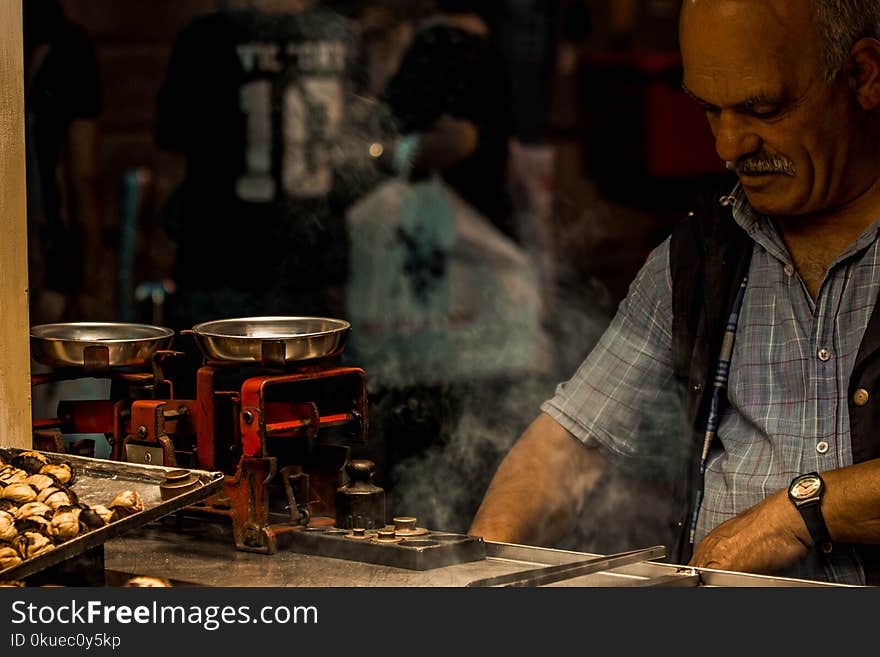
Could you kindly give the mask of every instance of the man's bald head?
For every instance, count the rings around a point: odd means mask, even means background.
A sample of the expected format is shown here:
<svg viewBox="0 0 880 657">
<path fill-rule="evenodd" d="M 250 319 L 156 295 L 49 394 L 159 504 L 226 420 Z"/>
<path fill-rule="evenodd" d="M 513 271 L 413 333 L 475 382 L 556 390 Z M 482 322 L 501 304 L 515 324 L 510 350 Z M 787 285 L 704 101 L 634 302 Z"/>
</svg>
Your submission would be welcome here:
<svg viewBox="0 0 880 657">
<path fill-rule="evenodd" d="M 736 53 L 753 53 L 760 60 L 772 58 L 785 58 L 789 60 L 811 61 L 818 70 L 822 65 L 820 38 L 811 9 L 812 0 L 684 0 L 680 19 L 680 43 L 685 60 L 691 63 L 707 64 L 707 57 L 713 57 L 714 52 L 729 53 L 735 58 Z"/>
<path fill-rule="evenodd" d="M 826 80 L 833 80 L 842 69 L 855 43 L 860 39 L 867 37 L 880 40 L 880 0 L 684 0 L 682 7 L 682 19 L 691 9 L 704 9 L 712 6 L 722 15 L 737 5 L 753 3 L 784 20 L 786 15 L 804 9 L 810 12 L 812 29 L 818 40 L 818 52 Z"/>
</svg>

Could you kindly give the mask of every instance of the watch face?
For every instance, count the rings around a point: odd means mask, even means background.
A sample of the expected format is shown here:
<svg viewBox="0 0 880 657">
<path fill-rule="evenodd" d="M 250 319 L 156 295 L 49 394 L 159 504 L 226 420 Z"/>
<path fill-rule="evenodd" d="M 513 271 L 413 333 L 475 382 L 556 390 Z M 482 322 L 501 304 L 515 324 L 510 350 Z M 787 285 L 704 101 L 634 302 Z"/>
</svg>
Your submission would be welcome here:
<svg viewBox="0 0 880 657">
<path fill-rule="evenodd" d="M 794 498 L 799 499 L 806 499 L 811 497 L 817 493 L 820 490 L 822 483 L 819 477 L 815 476 L 805 476 L 796 481 L 791 487 L 791 493 Z"/>
</svg>

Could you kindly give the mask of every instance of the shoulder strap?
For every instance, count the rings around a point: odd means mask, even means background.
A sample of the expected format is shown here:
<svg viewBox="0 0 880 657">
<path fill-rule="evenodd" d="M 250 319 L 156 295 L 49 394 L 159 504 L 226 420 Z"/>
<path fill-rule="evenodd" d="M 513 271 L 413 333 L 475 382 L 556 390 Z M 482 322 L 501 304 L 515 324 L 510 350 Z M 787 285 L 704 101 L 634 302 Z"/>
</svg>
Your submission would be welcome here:
<svg viewBox="0 0 880 657">
<path fill-rule="evenodd" d="M 694 503 L 693 488 L 699 476 L 699 458 L 707 417 L 715 365 L 720 352 L 723 331 L 742 278 L 746 275 L 751 260 L 752 244 L 746 233 L 736 224 L 729 206 L 722 204 L 723 197 L 717 196 L 699 199 L 694 211 L 673 230 L 670 245 L 670 267 L 673 291 L 672 358 L 681 400 L 691 434 L 682 437 L 690 454 L 680 478 L 674 484 L 674 496 L 682 512 L 678 524 L 680 531 L 672 551 L 676 562 L 685 564 L 691 556 L 686 537 L 686 520 L 690 515 Z"/>
<path fill-rule="evenodd" d="M 702 400 L 708 399 L 708 389 L 721 345 L 722 334 L 740 283 L 747 272 L 751 260 L 752 242 L 735 221 L 729 206 L 721 204 L 726 197 L 700 198 L 694 211 L 673 230 L 670 246 L 670 266 L 673 289 L 673 361 L 676 378 L 689 389 L 687 409 L 690 418 L 700 425 Z"/>
</svg>

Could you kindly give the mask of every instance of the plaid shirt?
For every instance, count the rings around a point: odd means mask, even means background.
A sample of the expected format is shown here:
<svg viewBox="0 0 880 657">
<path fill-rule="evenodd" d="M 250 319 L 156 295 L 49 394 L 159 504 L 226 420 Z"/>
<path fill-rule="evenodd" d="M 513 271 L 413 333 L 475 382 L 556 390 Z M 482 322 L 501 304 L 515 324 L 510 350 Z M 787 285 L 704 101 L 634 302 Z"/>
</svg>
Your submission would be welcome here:
<svg viewBox="0 0 880 657">
<path fill-rule="evenodd" d="M 852 464 L 847 397 L 849 377 L 880 286 L 880 256 L 877 237 L 879 222 L 873 224 L 832 263 L 815 302 L 811 299 L 773 222 L 751 209 L 739 185 L 733 192 L 735 219 L 754 241 L 749 278 L 737 331 L 725 404 L 716 440 L 709 458 L 696 538 L 697 542 L 716 526 L 787 486 L 798 473 L 833 470 Z M 624 465 L 653 462 L 669 450 L 684 427 L 672 367 L 672 289 L 668 239 L 649 256 L 601 340 L 570 380 L 558 386 L 555 396 L 540 407 L 585 444 L 600 446 L 609 459 Z M 814 555 L 782 575 L 857 584 L 864 583 L 863 571 L 852 551 L 843 548 L 823 563 Z"/>
</svg>

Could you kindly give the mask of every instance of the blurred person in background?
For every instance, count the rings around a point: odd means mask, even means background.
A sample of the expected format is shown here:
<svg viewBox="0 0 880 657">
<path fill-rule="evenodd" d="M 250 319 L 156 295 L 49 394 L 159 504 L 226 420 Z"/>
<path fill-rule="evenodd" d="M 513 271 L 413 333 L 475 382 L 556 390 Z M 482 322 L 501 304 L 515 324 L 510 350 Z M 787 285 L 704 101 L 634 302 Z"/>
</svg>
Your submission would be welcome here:
<svg viewBox="0 0 880 657">
<path fill-rule="evenodd" d="M 375 169 L 368 154 L 369 137 L 351 131 L 349 113 L 364 84 L 355 32 L 351 22 L 330 4 L 299 0 L 261 0 L 237 3 L 220 12 L 194 19 L 177 38 L 158 101 L 157 141 L 161 148 L 182 153 L 186 159 L 186 177 L 164 206 L 164 224 L 178 247 L 174 277 L 177 291 L 170 301 L 169 323 L 179 330 L 207 320 L 253 315 L 295 315 L 344 316 L 344 286 L 347 274 L 347 238 L 344 225 L 344 208 L 373 184 Z"/>
<path fill-rule="evenodd" d="M 98 146 L 98 120 L 102 103 L 99 71 L 93 47 L 82 29 L 68 20 L 56 0 L 27 0 L 23 5 L 28 211 L 28 237 L 30 312 L 32 324 L 60 321 L 110 319 L 97 305 L 98 292 L 103 288 L 101 261 L 102 237 L 98 198 L 97 152 Z"/>
</svg>

